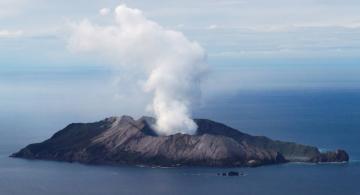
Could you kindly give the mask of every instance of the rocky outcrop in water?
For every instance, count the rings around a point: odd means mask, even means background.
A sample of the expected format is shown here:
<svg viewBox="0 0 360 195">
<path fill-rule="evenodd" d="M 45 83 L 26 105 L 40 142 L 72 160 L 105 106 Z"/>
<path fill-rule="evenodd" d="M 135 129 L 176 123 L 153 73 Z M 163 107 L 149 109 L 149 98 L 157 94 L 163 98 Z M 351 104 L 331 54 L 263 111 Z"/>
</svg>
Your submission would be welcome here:
<svg viewBox="0 0 360 195">
<path fill-rule="evenodd" d="M 289 162 L 310 162 L 314 163 L 323 162 L 341 162 L 349 160 L 348 154 L 343 150 L 339 150 L 332 152 L 321 153 L 316 147 L 287 142 L 275 141 L 263 136 L 252 136 L 244 133 L 220 123 L 205 119 L 195 119 L 198 129 L 195 135 L 178 134 L 167 136 L 158 136 L 152 127 L 156 119 L 149 117 L 143 117 L 137 120 L 127 116 L 122 117 L 113 117 L 94 123 L 77 123 L 71 124 L 62 130 L 56 133 L 49 139 L 41 143 L 31 144 L 11 156 L 13 157 L 86 163 L 87 164 L 106 164 L 119 165 L 124 164 L 156 166 L 256 166 Z"/>
</svg>

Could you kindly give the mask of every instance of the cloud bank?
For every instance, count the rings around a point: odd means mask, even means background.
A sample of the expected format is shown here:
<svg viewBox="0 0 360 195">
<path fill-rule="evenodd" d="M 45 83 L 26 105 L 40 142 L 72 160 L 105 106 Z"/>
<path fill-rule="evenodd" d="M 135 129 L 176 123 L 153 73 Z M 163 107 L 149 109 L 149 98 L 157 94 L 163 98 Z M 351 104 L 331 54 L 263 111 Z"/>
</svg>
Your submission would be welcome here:
<svg viewBox="0 0 360 195">
<path fill-rule="evenodd" d="M 23 35 L 23 31 L 19 30 L 15 31 L 4 30 L 0 30 L 0 38 L 15 38 Z"/>
<path fill-rule="evenodd" d="M 198 43 L 190 41 L 180 32 L 164 28 L 155 22 L 146 18 L 141 10 L 129 8 L 125 5 L 120 5 L 115 10 L 113 25 L 100 25 L 94 24 L 88 20 L 84 20 L 79 23 L 74 24 L 69 42 L 69 49 L 75 52 L 89 52 L 103 56 L 112 61 L 123 70 L 122 74 L 138 74 L 143 75 L 144 79 L 134 78 L 134 82 L 139 82 L 144 81 L 142 85 L 144 92 L 151 93 L 153 97 L 152 101 L 151 108 L 157 119 L 156 128 L 159 134 L 167 135 L 171 134 L 180 133 L 192 134 L 196 131 L 197 127 L 191 117 L 191 107 L 197 103 L 201 95 L 200 86 L 202 79 L 207 71 L 206 54 L 204 50 Z"/>
</svg>

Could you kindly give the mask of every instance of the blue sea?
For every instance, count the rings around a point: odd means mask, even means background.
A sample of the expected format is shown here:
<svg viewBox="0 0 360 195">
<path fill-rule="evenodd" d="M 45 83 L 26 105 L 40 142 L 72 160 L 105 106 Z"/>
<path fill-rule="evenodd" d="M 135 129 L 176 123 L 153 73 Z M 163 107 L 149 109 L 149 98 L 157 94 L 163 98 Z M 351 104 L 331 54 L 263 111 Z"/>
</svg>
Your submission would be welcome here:
<svg viewBox="0 0 360 195">
<path fill-rule="evenodd" d="M 142 194 L 153 195 L 166 194 L 170 195 L 229 194 L 257 195 L 264 194 L 295 195 L 359 195 L 360 164 L 360 90 L 350 89 L 298 89 L 296 90 L 253 90 L 243 91 L 230 95 L 216 97 L 209 100 L 196 110 L 194 114 L 196 118 L 208 118 L 225 123 L 244 132 L 256 135 L 264 135 L 273 139 L 291 141 L 317 146 L 323 150 L 331 150 L 341 148 L 349 151 L 351 162 L 344 164 L 310 164 L 294 163 L 253 168 L 233 168 L 229 169 L 215 168 L 186 167 L 178 168 L 160 168 L 125 166 L 116 167 L 104 166 L 91 166 L 74 163 L 66 163 L 43 161 L 37 161 L 9 158 L 10 154 L 30 143 L 44 140 L 71 121 L 72 115 L 67 115 L 60 113 L 56 115 L 37 114 L 38 107 L 32 107 L 28 105 L 27 110 L 33 110 L 33 114 L 29 112 L 25 114 L 1 103 L 0 114 L 0 195 L 55 195 L 72 194 L 81 195 Z M 245 176 L 233 177 L 217 176 L 217 173 L 231 170 L 243 172 Z M 16 102 L 11 100 L 2 98 L 1 102 Z"/>
</svg>

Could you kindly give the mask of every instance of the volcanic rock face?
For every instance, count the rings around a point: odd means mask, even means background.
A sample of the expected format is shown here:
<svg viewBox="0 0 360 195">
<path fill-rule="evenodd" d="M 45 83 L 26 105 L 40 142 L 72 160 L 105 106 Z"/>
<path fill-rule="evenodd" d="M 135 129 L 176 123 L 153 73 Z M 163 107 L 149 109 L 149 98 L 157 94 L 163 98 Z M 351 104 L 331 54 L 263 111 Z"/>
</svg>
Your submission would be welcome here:
<svg viewBox="0 0 360 195">
<path fill-rule="evenodd" d="M 156 119 L 149 117 L 143 117 L 137 120 L 127 116 L 120 117 L 113 117 L 94 123 L 81 123 L 71 124 L 55 134 L 49 139 L 41 143 L 31 144 L 11 156 L 30 159 L 39 159 L 86 163 L 87 164 L 112 164 L 116 165 L 125 164 L 131 164 L 155 166 L 256 166 L 270 164 L 282 163 L 291 161 L 302 162 L 337 162 L 348 161 L 349 157 L 345 151 L 341 150 L 334 152 L 320 153 L 316 147 L 287 142 L 274 141 L 266 137 L 248 135 L 237 130 L 216 122 L 204 119 L 196 119 L 195 121 L 198 126 L 196 135 L 177 134 L 168 136 L 160 136 L 151 128 Z"/>
</svg>

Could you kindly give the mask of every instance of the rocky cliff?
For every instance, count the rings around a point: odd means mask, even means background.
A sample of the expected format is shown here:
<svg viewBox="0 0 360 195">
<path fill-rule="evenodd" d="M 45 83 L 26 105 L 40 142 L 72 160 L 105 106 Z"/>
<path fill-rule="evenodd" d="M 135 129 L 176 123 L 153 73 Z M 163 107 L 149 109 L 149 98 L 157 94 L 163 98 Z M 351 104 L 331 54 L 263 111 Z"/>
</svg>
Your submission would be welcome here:
<svg viewBox="0 0 360 195">
<path fill-rule="evenodd" d="M 204 119 L 194 119 L 198 126 L 196 135 L 177 134 L 168 136 L 160 136 L 151 128 L 156 119 L 149 117 L 143 117 L 137 120 L 127 116 L 121 117 L 113 117 L 94 123 L 77 123 L 71 124 L 62 130 L 56 133 L 49 139 L 41 143 L 31 144 L 10 156 L 19 158 L 53 160 L 84 163 L 89 164 L 111 164 L 115 165 L 126 164 L 130 164 L 156 166 L 256 166 L 268 164 L 273 164 L 289 162 L 310 162 L 314 163 L 323 162 L 341 162 L 349 160 L 348 154 L 342 150 L 331 152 L 322 153 L 315 147 L 288 142 L 274 141 L 266 137 L 260 136 L 252 136 L 244 133 L 220 123 Z"/>
</svg>

